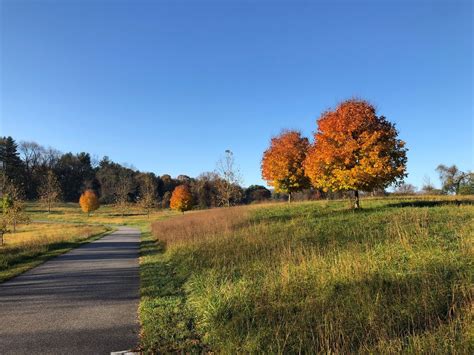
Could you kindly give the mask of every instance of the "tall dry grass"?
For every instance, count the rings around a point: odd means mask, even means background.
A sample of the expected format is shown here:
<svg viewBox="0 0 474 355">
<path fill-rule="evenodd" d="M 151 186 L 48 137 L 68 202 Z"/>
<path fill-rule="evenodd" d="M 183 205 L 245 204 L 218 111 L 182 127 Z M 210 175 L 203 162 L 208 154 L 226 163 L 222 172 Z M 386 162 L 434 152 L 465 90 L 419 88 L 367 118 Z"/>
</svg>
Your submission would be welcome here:
<svg viewBox="0 0 474 355">
<path fill-rule="evenodd" d="M 250 208 L 243 206 L 227 208 L 218 208 L 210 210 L 194 212 L 177 216 L 173 218 L 153 223 L 152 226 L 152 232 L 155 237 L 161 241 L 167 243 L 168 247 L 175 247 L 192 243 L 201 242 L 232 233 L 245 221 L 248 219 Z"/>
<path fill-rule="evenodd" d="M 466 353 L 473 349 L 469 331 L 472 327 L 473 241 L 474 207 L 471 200 L 461 202 L 439 199 L 433 200 L 414 200 L 378 199 L 364 201 L 364 210 L 357 213 L 347 210 L 345 202 L 314 202 L 256 208 L 224 209 L 186 215 L 179 218 L 155 223 L 152 228 L 156 240 L 165 245 L 164 254 L 151 255 L 144 262 L 147 272 L 159 274 L 152 282 L 160 282 L 160 286 L 146 294 L 148 300 L 141 309 L 146 347 L 161 351 L 188 350 L 200 343 L 200 350 L 209 348 L 218 352 L 265 352 L 278 353 L 297 352 L 350 353 L 355 352 L 378 353 L 418 352 L 433 353 Z M 192 328 L 178 329 L 177 324 L 189 324 Z M 178 294 L 178 302 L 167 303 Z"/>
</svg>

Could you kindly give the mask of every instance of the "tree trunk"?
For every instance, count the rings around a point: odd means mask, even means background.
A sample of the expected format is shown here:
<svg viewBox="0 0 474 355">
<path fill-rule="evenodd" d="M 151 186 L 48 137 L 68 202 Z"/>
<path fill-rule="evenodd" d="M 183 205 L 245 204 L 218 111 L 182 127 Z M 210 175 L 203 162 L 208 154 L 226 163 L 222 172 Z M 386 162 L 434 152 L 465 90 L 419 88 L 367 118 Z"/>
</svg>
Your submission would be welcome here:
<svg viewBox="0 0 474 355">
<path fill-rule="evenodd" d="M 48 214 L 52 213 L 51 212 L 51 202 L 48 202 Z"/>
<path fill-rule="evenodd" d="M 291 203 L 291 193 L 289 193 L 288 196 L 288 203 Z"/>
<path fill-rule="evenodd" d="M 357 189 L 356 191 L 355 189 L 354 194 L 355 199 L 354 204 L 354 209 L 359 209 L 360 207 L 359 193 Z"/>
</svg>

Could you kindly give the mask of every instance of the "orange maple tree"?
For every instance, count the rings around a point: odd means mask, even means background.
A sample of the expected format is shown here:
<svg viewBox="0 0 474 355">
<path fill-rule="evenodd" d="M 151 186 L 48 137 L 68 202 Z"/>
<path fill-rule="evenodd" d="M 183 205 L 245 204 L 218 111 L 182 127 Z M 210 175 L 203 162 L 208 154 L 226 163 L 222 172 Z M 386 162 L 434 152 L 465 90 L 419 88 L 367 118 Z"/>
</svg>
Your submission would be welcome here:
<svg viewBox="0 0 474 355">
<path fill-rule="evenodd" d="M 315 134 L 315 142 L 308 152 L 304 165 L 306 173 L 314 187 L 327 191 L 353 190 L 355 198 L 354 208 L 360 208 L 358 191 L 370 191 L 376 188 L 385 188 L 392 183 L 402 181 L 406 175 L 406 152 L 405 143 L 397 137 L 398 133 L 394 125 L 383 116 L 377 116 L 375 108 L 367 101 L 351 99 L 340 103 L 335 110 L 324 112 L 317 122 L 318 130 Z"/>
<path fill-rule="evenodd" d="M 88 213 L 89 216 L 91 211 L 97 210 L 100 206 L 99 200 L 97 196 L 93 190 L 87 190 L 83 192 L 84 193 L 80 196 L 79 203 L 82 210 L 82 211 Z"/>
<path fill-rule="evenodd" d="M 264 152 L 261 165 L 262 178 L 267 181 L 267 184 L 274 187 L 276 192 L 280 192 L 287 193 L 289 202 L 291 202 L 291 194 L 305 188 L 309 187 L 309 179 L 306 177 L 303 164 L 309 147 L 309 142 L 307 138 L 301 136 L 301 132 L 288 130 L 271 139 L 270 147 Z"/>
<path fill-rule="evenodd" d="M 190 191 L 187 185 L 179 185 L 173 190 L 172 195 L 170 201 L 170 208 L 184 213 L 186 211 L 192 209 L 192 196 Z"/>
</svg>

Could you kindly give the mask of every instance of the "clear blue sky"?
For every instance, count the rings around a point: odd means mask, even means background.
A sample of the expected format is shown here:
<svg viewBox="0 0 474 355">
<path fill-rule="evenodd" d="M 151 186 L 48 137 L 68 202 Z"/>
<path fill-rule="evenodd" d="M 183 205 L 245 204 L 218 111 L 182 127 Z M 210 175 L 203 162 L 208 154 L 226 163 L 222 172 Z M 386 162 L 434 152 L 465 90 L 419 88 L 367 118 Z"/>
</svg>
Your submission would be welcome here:
<svg viewBox="0 0 474 355">
<path fill-rule="evenodd" d="M 260 158 L 271 137 L 285 128 L 297 128 L 312 137 L 316 120 L 321 112 L 352 96 L 362 97 L 375 104 L 379 112 L 396 124 L 409 149 L 407 182 L 420 186 L 426 174 L 439 183 L 434 169 L 439 163 L 456 164 L 463 169 L 473 169 L 473 7 L 471 1 L 333 1 L 329 2 L 267 1 L 91 1 L 1 0 L 1 135 L 11 135 L 18 140 L 32 140 L 68 152 L 86 151 L 98 156 L 108 155 L 113 161 L 130 163 L 140 170 L 193 176 L 215 169 L 215 163 L 227 148 L 234 152 L 247 185 L 260 182 Z"/>
</svg>

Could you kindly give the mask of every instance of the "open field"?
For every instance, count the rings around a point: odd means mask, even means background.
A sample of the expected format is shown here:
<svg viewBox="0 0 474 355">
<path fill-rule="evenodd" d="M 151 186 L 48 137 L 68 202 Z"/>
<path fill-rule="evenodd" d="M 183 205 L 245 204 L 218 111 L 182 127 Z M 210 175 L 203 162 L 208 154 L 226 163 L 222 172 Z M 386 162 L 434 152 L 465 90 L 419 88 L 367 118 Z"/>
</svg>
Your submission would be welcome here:
<svg viewBox="0 0 474 355">
<path fill-rule="evenodd" d="M 7 233 L 4 237 L 4 245 L 0 247 L 0 282 L 17 275 L 41 263 L 49 258 L 63 253 L 101 235 L 111 229 L 106 227 L 98 225 L 77 225 L 56 223 L 54 224 L 38 223 L 22 224 L 17 229 L 16 233 Z"/>
<path fill-rule="evenodd" d="M 149 216 L 142 210 L 136 207 L 132 206 L 123 214 L 117 208 L 112 205 L 103 205 L 89 216 L 81 210 L 78 203 L 64 203 L 52 208 L 51 214 L 37 203 L 28 203 L 27 210 L 32 220 L 54 222 L 80 223 L 110 225 L 120 225 L 143 226 L 148 225 L 153 221 L 169 216 L 175 215 L 178 213 L 168 210 L 155 210 L 151 211 Z"/>
<path fill-rule="evenodd" d="M 472 353 L 472 334 L 473 236 L 474 201 L 472 197 L 461 200 L 443 197 L 421 199 L 367 199 L 362 201 L 363 210 L 355 212 L 347 209 L 347 201 L 327 201 L 242 207 L 204 211 L 153 223 L 153 234 L 143 233 L 141 272 L 142 276 L 142 299 L 140 309 L 143 348 L 148 351 L 207 350 L 219 352 L 352 352 L 397 353 L 402 351 L 417 353 Z"/>
<path fill-rule="evenodd" d="M 83 243 L 99 237 L 108 231 L 113 230 L 114 226 L 125 225 L 135 226 L 143 230 L 148 230 L 151 222 L 177 214 L 170 211 L 152 211 L 149 216 L 140 209 L 132 207 L 124 215 L 113 206 L 103 206 L 89 217 L 82 211 L 77 203 L 64 203 L 52 208 L 51 214 L 47 212 L 40 204 L 33 202 L 27 204 L 27 211 L 32 223 L 19 225 L 16 233 L 7 233 L 4 238 L 5 244 L 0 250 L 0 282 L 17 275 L 41 263 L 50 258 L 58 255 L 78 246 Z"/>
</svg>

